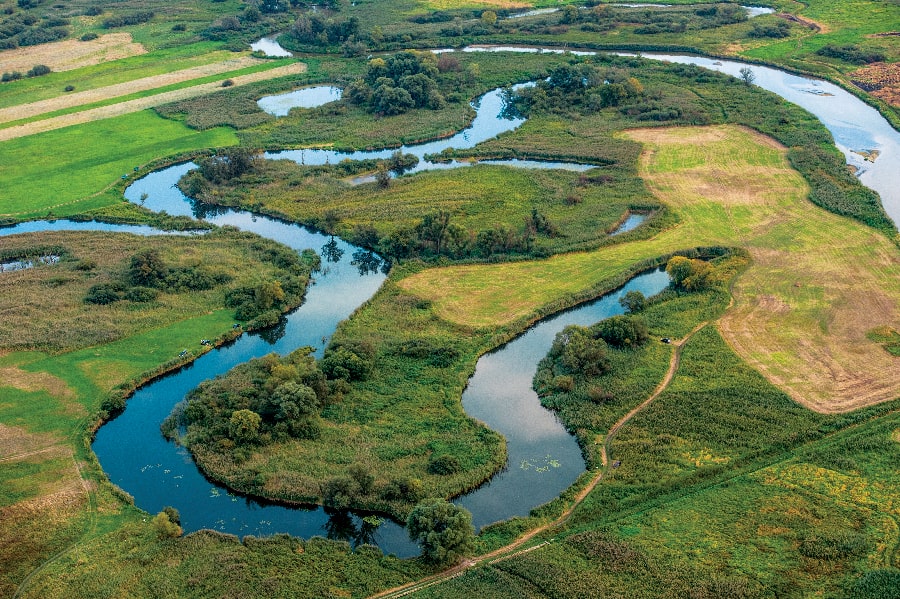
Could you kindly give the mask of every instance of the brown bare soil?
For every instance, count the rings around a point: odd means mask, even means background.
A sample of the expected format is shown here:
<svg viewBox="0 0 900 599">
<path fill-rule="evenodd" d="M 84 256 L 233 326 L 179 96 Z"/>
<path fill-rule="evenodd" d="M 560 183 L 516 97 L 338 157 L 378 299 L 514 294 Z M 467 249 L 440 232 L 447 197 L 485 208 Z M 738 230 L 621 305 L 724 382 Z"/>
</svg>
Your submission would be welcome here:
<svg viewBox="0 0 900 599">
<path fill-rule="evenodd" d="M 17 460 L 28 456 L 51 451 L 56 447 L 62 448 L 62 446 L 54 446 L 55 440 L 52 435 L 31 433 L 20 427 L 8 426 L 0 422 L 0 462 Z"/>
<path fill-rule="evenodd" d="M 240 57 L 223 61 L 124 82 L 99 88 L 72 93 L 38 101 L 0 109 L 0 123 L 29 118 L 50 112 L 110 99 L 212 75 L 244 68 L 259 64 L 260 60 L 250 57 Z"/>
<path fill-rule="evenodd" d="M 7 72 L 15 71 L 26 72 L 39 63 L 45 65 L 55 71 L 65 71 L 146 53 L 147 51 L 141 44 L 133 42 L 131 34 L 126 32 L 104 34 L 95 40 L 81 41 L 73 39 L 4 51 L 0 52 L 0 71 Z"/>
<path fill-rule="evenodd" d="M 900 63 L 874 63 L 847 74 L 853 83 L 870 94 L 881 99 L 895 107 L 900 107 Z"/>
<path fill-rule="evenodd" d="M 69 126 L 113 117 L 140 111 L 155 106 L 171 102 L 213 93 L 224 90 L 220 81 L 216 81 L 122 102 L 111 105 L 32 122 L 27 124 L 0 129 L 0 141 L 16 138 Z M 281 67 L 231 78 L 235 87 L 255 82 L 304 72 L 307 66 L 302 63 L 293 63 Z M 172 82 L 166 82 L 159 85 L 165 85 Z"/>
</svg>

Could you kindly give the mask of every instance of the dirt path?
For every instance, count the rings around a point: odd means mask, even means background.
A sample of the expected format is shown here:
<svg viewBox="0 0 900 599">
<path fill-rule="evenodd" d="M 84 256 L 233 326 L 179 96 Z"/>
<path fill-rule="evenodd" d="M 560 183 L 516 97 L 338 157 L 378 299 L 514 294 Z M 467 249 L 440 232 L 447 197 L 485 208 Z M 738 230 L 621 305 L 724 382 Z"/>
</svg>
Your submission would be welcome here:
<svg viewBox="0 0 900 599">
<path fill-rule="evenodd" d="M 391 599 L 407 596 L 424 589 L 441 583 L 464 574 L 467 569 L 483 564 L 493 564 L 537 549 L 552 542 L 552 540 L 526 548 L 521 547 L 538 535 L 563 524 L 599 483 L 608 469 L 609 449 L 612 440 L 621 428 L 654 400 L 669 386 L 678 369 L 683 346 L 699 331 L 710 322 L 706 321 L 698 325 L 683 338 L 672 342 L 673 349 L 668 370 L 659 384 L 645 400 L 622 417 L 612 426 L 604 437 L 601 458 L 603 468 L 599 468 L 586 486 L 577 494 L 568 508 L 553 521 L 531 530 L 507 545 L 472 559 L 463 562 L 439 573 L 429 576 L 417 581 L 386 590 L 371 596 L 370 599 Z"/>
<path fill-rule="evenodd" d="M 261 60 L 246 56 L 223 61 L 124 82 L 79 92 L 74 92 L 55 97 L 0 109 L 0 123 L 4 123 L 36 116 L 59 110 L 93 103 L 209 76 L 263 64 Z"/>
<path fill-rule="evenodd" d="M 222 81 L 215 81 L 109 105 L 32 122 L 21 125 L 0 129 L 0 141 L 21 137 L 68 126 L 140 111 L 158 105 L 211 93 L 225 89 L 221 85 Z M 294 63 L 284 66 L 231 78 L 235 87 L 255 82 L 305 72 L 307 66 L 302 63 Z M 91 91 L 84 94 L 105 90 L 112 95 L 93 98 L 97 101 L 171 84 L 177 81 L 152 77 L 128 83 L 144 82 L 126 92 L 118 85 Z M 242 68 L 241 63 L 228 61 L 229 67 L 226 71 Z M 0 110 L 0 122 L 6 116 L 5 111 L 14 109 Z M 192 78 L 205 76 L 190 68 L 195 74 Z M 249 66 L 257 63 L 254 58 L 254 62 L 242 65 Z M 151 79 L 156 83 L 147 88 Z M 14 106 L 17 109 L 33 105 Z M 79 102 L 71 105 L 76 106 L 84 102 Z"/>
</svg>

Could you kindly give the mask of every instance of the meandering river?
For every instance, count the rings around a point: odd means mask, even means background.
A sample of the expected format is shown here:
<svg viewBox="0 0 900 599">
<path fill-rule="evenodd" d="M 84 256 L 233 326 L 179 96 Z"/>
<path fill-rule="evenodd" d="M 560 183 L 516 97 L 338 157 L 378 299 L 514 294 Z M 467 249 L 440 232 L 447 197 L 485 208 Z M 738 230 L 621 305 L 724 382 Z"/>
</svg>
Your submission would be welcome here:
<svg viewBox="0 0 900 599">
<path fill-rule="evenodd" d="M 240 535 L 285 532 L 305 537 L 318 534 L 357 543 L 376 543 L 387 552 L 409 557 L 417 552 L 402 527 L 389 521 L 378 527 L 355 513 L 314 508 L 289 508 L 233 494 L 204 478 L 186 450 L 164 440 L 158 426 L 182 398 L 199 383 L 249 359 L 272 352 L 287 353 L 300 346 L 311 345 L 320 353 L 337 324 L 377 291 L 385 275 L 366 267 L 376 258 L 338 239 L 338 248 L 308 291 L 306 302 L 273 330 L 243 335 L 234 342 L 205 354 L 188 366 L 139 389 L 120 416 L 99 429 L 93 448 L 111 480 L 134 496 L 136 505 L 153 514 L 168 504 L 180 510 L 185 531 L 209 528 Z M 476 527 L 529 512 L 532 508 L 556 497 L 585 469 L 577 444 L 552 413 L 542 408 L 530 385 L 538 361 L 545 355 L 556 333 L 569 323 L 589 324 L 619 312 L 618 295 L 635 288 L 650 296 L 667 285 L 666 273 L 654 272 L 637 276 L 626 287 L 599 300 L 540 322 L 515 340 L 481 358 L 462 398 L 465 411 L 507 437 L 510 460 L 506 469 L 477 490 L 456 500 L 472 511 Z M 839 146 L 858 169 L 862 181 L 880 193 L 890 217 L 900 221 L 900 136 L 876 111 L 834 85 L 753 65 L 757 83 L 810 110 L 831 130 Z M 128 187 L 126 197 L 155 211 L 202 216 L 216 225 L 232 225 L 279 241 L 297 249 L 320 249 L 330 238 L 296 225 L 245 212 L 201 205 L 185 197 L 174 185 L 194 164 L 186 163 L 149 174 Z M 430 163 L 423 157 L 450 148 L 464 149 L 519 126 L 524 119 L 505 116 L 501 92 L 496 90 L 479 99 L 474 125 L 448 139 L 400 148 L 421 158 L 416 170 L 461 167 L 469 163 Z M 162 233 L 148 227 L 57 221 L 25 223 L 0 230 L 0 234 L 67 229 L 126 231 L 146 235 Z M 271 158 L 288 158 L 304 164 L 325 164 L 345 159 L 388 158 L 394 150 L 345 154 L 326 150 L 301 150 L 265 154 Z M 736 74 L 745 64 L 690 56 L 654 55 L 647 57 L 695 63 Z M 509 162 L 524 168 L 591 168 L 586 165 Z M 861 156 L 872 149 L 881 153 L 872 163 Z M 469 51 L 496 50 L 470 47 Z"/>
</svg>

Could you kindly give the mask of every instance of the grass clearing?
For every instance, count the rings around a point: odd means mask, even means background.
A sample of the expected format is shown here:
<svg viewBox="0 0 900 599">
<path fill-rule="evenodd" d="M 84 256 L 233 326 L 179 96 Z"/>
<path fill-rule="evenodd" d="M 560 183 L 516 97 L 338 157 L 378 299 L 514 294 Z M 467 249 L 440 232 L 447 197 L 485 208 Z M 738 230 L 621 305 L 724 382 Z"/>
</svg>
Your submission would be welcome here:
<svg viewBox="0 0 900 599">
<path fill-rule="evenodd" d="M 654 192 L 680 215 L 680 225 L 651 239 L 584 253 L 556 256 L 544 261 L 496 265 L 468 265 L 426 270 L 398 283 L 413 295 L 433 301 L 436 313 L 448 321 L 471 327 L 496 327 L 528 316 L 540 307 L 581 289 L 589 288 L 643 260 L 696 246 L 735 245 L 748 249 L 755 262 L 735 286 L 736 306 L 722 321 L 722 332 L 739 354 L 789 392 L 798 401 L 820 411 L 844 411 L 894 398 L 900 393 L 900 381 L 883 375 L 897 370 L 896 359 L 865 337 L 867 332 L 880 324 L 896 327 L 900 314 L 900 252 L 886 237 L 866 227 L 818 209 L 804 199 L 807 185 L 787 163 L 784 151 L 754 132 L 730 126 L 633 130 L 627 135 L 648 145 L 641 167 Z"/>
<path fill-rule="evenodd" d="M 67 71 L 147 53 L 143 45 L 133 42 L 131 33 L 126 32 L 103 34 L 94 40 L 82 41 L 73 39 L 8 50 L 0 52 L 0 63 L 5 71 L 27 71 L 37 64 L 43 64 L 51 68 L 53 72 Z"/>
<path fill-rule="evenodd" d="M 191 130 L 178 123 L 163 119 L 151 112 L 145 111 L 7 141 L 0 145 L 0 178 L 3 182 L 0 215 L 17 219 L 44 217 L 50 212 L 56 216 L 76 214 L 122 200 L 116 194 L 99 195 L 124 174 L 130 174 L 135 166 L 141 166 L 157 158 L 200 148 L 227 146 L 237 143 L 233 131 L 221 128 L 200 132 Z"/>
</svg>

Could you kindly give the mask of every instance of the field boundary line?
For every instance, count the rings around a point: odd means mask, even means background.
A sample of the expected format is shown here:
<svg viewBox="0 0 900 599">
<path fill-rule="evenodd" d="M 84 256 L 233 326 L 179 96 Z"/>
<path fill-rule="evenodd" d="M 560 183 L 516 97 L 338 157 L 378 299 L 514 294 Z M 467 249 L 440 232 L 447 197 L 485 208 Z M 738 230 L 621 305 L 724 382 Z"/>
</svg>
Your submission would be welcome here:
<svg viewBox="0 0 900 599">
<path fill-rule="evenodd" d="M 141 111 L 159 105 L 231 89 L 222 87 L 222 80 L 197 85 L 104 106 L 0 129 L 0 142 L 70 126 L 114 117 Z M 232 77 L 233 86 L 239 86 L 284 76 L 299 74 L 305 72 L 307 67 L 304 63 L 297 62 L 263 71 Z"/>
</svg>

